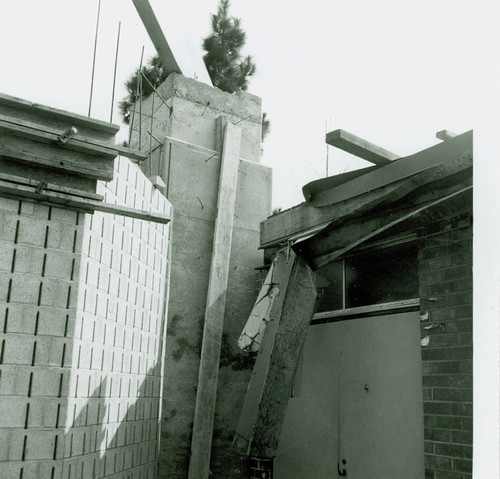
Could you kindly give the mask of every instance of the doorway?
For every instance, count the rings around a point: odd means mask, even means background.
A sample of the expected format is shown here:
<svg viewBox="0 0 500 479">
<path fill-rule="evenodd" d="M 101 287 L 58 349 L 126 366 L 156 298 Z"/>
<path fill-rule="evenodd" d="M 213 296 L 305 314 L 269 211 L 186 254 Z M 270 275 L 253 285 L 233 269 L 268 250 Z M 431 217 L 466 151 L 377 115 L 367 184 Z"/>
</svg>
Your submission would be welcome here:
<svg viewBox="0 0 500 479">
<path fill-rule="evenodd" d="M 354 479 L 423 479 L 424 473 L 422 376 L 421 362 L 419 319 L 418 311 L 331 322 L 310 326 L 293 396 L 289 401 L 274 467 L 276 479 L 327 479 L 345 476 Z"/>
</svg>

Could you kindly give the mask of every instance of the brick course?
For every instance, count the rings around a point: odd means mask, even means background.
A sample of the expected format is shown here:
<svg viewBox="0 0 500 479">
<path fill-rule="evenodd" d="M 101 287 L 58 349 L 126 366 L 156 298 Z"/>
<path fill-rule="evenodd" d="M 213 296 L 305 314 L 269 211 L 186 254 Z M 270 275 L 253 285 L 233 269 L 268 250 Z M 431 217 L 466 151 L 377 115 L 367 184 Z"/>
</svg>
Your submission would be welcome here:
<svg viewBox="0 0 500 479">
<path fill-rule="evenodd" d="M 419 272 L 421 307 L 422 312 L 428 312 L 428 319 L 421 322 L 421 336 L 429 341 L 427 346 L 422 346 L 422 361 L 424 396 L 425 459 L 427 479 L 465 479 L 471 477 L 472 467 L 472 229 L 468 214 L 444 219 L 427 226 L 421 233 L 419 256 Z"/>
</svg>

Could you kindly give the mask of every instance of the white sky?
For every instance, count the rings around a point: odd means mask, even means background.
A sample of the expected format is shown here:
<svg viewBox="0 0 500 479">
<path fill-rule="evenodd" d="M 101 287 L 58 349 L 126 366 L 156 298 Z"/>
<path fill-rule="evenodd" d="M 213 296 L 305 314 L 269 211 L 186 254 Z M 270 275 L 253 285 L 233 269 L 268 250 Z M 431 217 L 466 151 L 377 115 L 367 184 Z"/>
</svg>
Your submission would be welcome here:
<svg viewBox="0 0 500 479">
<path fill-rule="evenodd" d="M 273 206 L 287 208 L 303 201 L 300 188 L 307 182 L 325 176 L 326 148 L 324 141 L 325 125 L 328 131 L 342 128 L 398 154 L 407 155 L 437 143 L 435 133 L 443 128 L 458 133 L 475 129 L 475 142 L 500 149 L 498 143 L 489 139 L 500 136 L 490 120 L 498 117 L 500 75 L 498 41 L 499 17 L 495 1 L 432 0 L 313 0 L 297 2 L 278 0 L 232 0 L 232 13 L 241 18 L 247 35 L 246 54 L 252 54 L 257 65 L 257 73 L 250 83 L 249 91 L 261 97 L 272 123 L 271 132 L 264 145 L 263 163 L 274 168 Z M 1 61 L 0 92 L 86 115 L 88 110 L 97 0 L 17 0 L 0 3 L 0 55 Z M 119 19 L 122 23 L 115 104 L 124 96 L 123 82 L 139 64 L 142 45 L 147 59 L 154 54 L 154 49 L 130 0 L 102 0 L 92 116 L 109 121 L 116 34 Z M 161 22 L 168 18 L 176 21 L 193 45 L 199 45 L 210 30 L 210 14 L 216 11 L 217 0 L 151 0 Z M 487 154 L 478 157 L 476 148 L 474 177 L 484 181 L 483 194 L 497 205 L 496 170 L 486 163 Z M 330 175 L 367 165 L 364 161 L 329 147 Z M 492 277 L 494 311 L 498 311 L 498 278 L 498 273 Z M 495 462 L 494 469 L 479 477 L 498 477 L 498 466 Z M 120 113 L 115 109 L 113 120 L 119 123 Z M 499 251 L 491 241 L 484 246 Z M 119 136 L 127 137 L 125 129 Z M 498 433 L 495 442 L 498 452 Z"/>
</svg>

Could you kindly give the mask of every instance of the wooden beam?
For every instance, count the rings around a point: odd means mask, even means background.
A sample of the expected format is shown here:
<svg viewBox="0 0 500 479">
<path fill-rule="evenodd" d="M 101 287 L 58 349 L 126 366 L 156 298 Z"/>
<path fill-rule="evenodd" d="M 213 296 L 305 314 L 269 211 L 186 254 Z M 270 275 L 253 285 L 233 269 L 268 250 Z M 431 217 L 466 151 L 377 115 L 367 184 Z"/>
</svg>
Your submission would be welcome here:
<svg viewBox="0 0 500 479">
<path fill-rule="evenodd" d="M 360 214 L 382 204 L 394 202 L 422 186 L 472 167 L 472 131 L 450 140 L 376 170 L 339 186 L 325 193 L 335 200 L 342 199 L 337 203 L 333 203 L 320 207 L 315 207 L 305 203 L 270 217 L 261 223 L 261 249 L 283 244 L 290 238 L 300 233 L 305 234 L 309 231 L 354 214 Z M 354 192 L 351 188 L 356 189 L 356 196 L 352 196 Z"/>
<path fill-rule="evenodd" d="M 114 157 L 105 158 L 99 157 L 100 161 L 96 161 L 96 158 L 82 152 L 68 150 L 47 143 L 43 143 L 26 138 L 11 135 L 0 132 L 0 156 L 29 164 L 41 168 L 49 168 L 61 171 L 67 174 L 76 175 L 83 177 L 106 181 L 112 181 L 114 173 Z"/>
<path fill-rule="evenodd" d="M 225 129 L 222 154 L 217 207 L 217 215 L 215 223 L 212 256 L 206 306 L 196 401 L 194 419 L 189 470 L 189 479 L 205 479 L 209 477 L 211 449 L 219 367 L 228 276 L 235 208 L 241 136 L 240 128 L 230 123 L 226 123 Z"/>
<path fill-rule="evenodd" d="M 147 154 L 117 145 L 114 145 L 77 134 L 62 145 L 58 140 L 63 131 L 55 128 L 26 120 L 7 116 L 0 113 L 0 133 L 8 134 L 14 136 L 46 144 L 51 144 L 59 148 L 74 151 L 85 153 L 94 156 L 114 159 L 119 154 L 128 158 L 143 161 L 147 158 Z"/>
<path fill-rule="evenodd" d="M 74 113 L 35 103 L 26 100 L 0 93 L 0 110 L 18 118 L 39 118 L 45 122 L 54 124 L 54 119 L 59 124 L 73 125 L 85 131 L 90 130 L 94 133 L 101 134 L 100 136 L 109 138 L 113 137 L 119 130 L 121 126 Z"/>
<path fill-rule="evenodd" d="M 102 195 L 91 192 L 47 182 L 43 182 L 43 190 L 48 191 L 86 198 L 93 199 L 97 201 L 102 201 L 105 199 Z M 8 174 L 6 173 L 0 172 L 0 180 L 11 183 L 34 187 L 35 188 L 39 188 L 41 182 L 30 178 L 26 178 L 21 176 Z"/>
<path fill-rule="evenodd" d="M 45 189 L 46 185 L 42 183 L 37 186 L 30 184 L 28 179 L 25 185 L 0 179 L 0 195 L 23 200 L 30 200 L 49 205 L 62 206 L 89 213 L 97 211 L 165 224 L 169 223 L 172 218 L 168 215 L 131 208 L 124 206 L 111 204 L 93 199 L 66 193 L 61 193 Z"/>
<path fill-rule="evenodd" d="M 293 265 L 280 312 L 269 323 L 277 322 L 274 338 L 265 338 L 274 332 L 266 327 L 264 341 L 259 351 L 254 374 L 251 379 L 239 423 L 235 440 L 235 445 L 240 452 L 260 457 L 273 458 L 276 454 L 285 414 L 292 389 L 301 352 L 313 313 L 316 299 L 316 287 L 314 274 L 303 257 L 297 256 Z"/>
<path fill-rule="evenodd" d="M 400 155 L 395 154 L 363 139 L 344 130 L 338 129 L 326 134 L 326 143 L 363 159 L 377 165 L 385 165 L 396 159 L 400 158 Z"/>
<path fill-rule="evenodd" d="M 445 141 L 455 137 L 457 135 L 447 130 L 442 130 L 437 132 L 436 133 L 436 138 L 441 139 L 439 140 Z"/>
</svg>

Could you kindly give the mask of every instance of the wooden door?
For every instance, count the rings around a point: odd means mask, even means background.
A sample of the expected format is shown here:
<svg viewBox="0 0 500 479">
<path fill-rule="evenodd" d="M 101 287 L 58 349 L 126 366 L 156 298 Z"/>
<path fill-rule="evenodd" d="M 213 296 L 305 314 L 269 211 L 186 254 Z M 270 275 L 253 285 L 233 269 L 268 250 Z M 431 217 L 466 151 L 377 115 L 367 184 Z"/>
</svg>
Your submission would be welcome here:
<svg viewBox="0 0 500 479">
<path fill-rule="evenodd" d="M 311 326 L 305 346 L 300 376 L 297 380 L 299 395 L 290 400 L 286 415 L 275 465 L 276 479 L 325 479 L 341 477 L 339 471 L 346 470 L 346 477 L 356 479 L 422 479 L 424 475 L 423 450 L 423 418 L 419 322 L 417 313 L 405 313 L 337 322 Z"/>
</svg>

